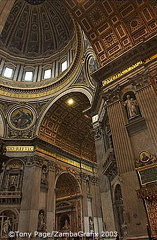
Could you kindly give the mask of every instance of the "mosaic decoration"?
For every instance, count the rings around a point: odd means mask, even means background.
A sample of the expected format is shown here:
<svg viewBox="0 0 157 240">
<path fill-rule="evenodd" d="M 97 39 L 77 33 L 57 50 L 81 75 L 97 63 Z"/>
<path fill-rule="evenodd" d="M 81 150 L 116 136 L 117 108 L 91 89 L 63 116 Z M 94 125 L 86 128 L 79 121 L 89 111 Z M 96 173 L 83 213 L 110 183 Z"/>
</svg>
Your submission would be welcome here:
<svg viewBox="0 0 157 240">
<path fill-rule="evenodd" d="M 29 108 L 24 107 L 21 107 L 14 109 L 11 113 L 9 117 L 9 123 L 13 128 L 21 130 L 27 129 L 31 127 L 33 125 L 35 118 L 33 111 Z"/>
</svg>

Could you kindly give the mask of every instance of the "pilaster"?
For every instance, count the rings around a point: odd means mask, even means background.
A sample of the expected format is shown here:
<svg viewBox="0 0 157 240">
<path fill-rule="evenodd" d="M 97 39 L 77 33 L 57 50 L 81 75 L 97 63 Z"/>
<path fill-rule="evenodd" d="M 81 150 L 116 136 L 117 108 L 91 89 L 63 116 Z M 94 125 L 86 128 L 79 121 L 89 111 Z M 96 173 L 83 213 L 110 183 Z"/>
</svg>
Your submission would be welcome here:
<svg viewBox="0 0 157 240">
<path fill-rule="evenodd" d="M 157 155 L 157 96 L 152 84 L 150 80 L 150 77 L 148 73 L 146 73 L 142 76 L 139 76 L 135 79 L 131 81 L 136 91 L 136 95 L 138 99 L 140 104 L 140 108 L 142 113 L 142 116 L 145 118 L 148 130 L 151 136 L 153 144 L 154 144 L 154 150 Z"/>
<path fill-rule="evenodd" d="M 28 157 L 27 160 L 24 172 L 23 185 L 22 194 L 22 198 L 20 214 L 19 221 L 19 231 L 24 232 L 33 232 L 37 230 L 38 220 L 38 205 L 40 193 L 41 168 L 42 166 L 41 160 L 38 156 L 34 156 L 32 157 Z"/>
</svg>

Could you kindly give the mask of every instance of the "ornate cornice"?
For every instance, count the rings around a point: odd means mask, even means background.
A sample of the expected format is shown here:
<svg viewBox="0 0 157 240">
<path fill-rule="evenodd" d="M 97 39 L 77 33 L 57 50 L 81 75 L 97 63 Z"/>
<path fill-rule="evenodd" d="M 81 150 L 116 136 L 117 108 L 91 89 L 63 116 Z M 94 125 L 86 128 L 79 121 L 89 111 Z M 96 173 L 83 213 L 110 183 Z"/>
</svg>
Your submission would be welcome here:
<svg viewBox="0 0 157 240">
<path fill-rule="evenodd" d="M 93 184 L 98 184 L 99 182 L 99 178 L 95 176 L 89 175 L 85 173 L 82 173 L 81 171 L 80 176 L 81 178 L 84 182 L 88 182 L 87 181 Z"/>
<path fill-rule="evenodd" d="M 117 85 L 117 86 L 106 91 L 103 91 L 102 94 L 102 98 L 104 99 L 106 106 L 109 106 L 107 105 L 112 104 L 118 101 L 120 101 L 120 97 L 121 87 Z"/>
<path fill-rule="evenodd" d="M 147 63 L 152 60 L 151 57 L 153 54 L 156 54 L 157 36 L 154 37 L 146 41 L 144 41 L 131 49 L 127 52 L 126 52 L 122 55 L 104 66 L 97 71 L 92 74 L 92 76 L 97 82 L 102 81 L 110 77 L 114 74 L 118 73 L 138 62 L 141 61 L 144 63 Z"/>
<path fill-rule="evenodd" d="M 144 88 L 145 87 L 149 87 L 147 86 L 151 85 L 150 76 L 149 72 L 147 71 L 143 72 L 142 74 L 138 74 L 134 77 L 130 79 L 129 80 L 129 81 L 134 87 L 136 91 L 138 91 Z"/>
</svg>

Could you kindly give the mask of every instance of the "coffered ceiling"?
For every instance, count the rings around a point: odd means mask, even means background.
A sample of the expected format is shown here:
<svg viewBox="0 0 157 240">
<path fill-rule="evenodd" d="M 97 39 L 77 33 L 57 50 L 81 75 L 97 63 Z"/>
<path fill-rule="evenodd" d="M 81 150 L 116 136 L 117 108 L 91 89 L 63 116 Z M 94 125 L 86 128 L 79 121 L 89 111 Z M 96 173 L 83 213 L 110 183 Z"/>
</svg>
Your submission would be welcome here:
<svg viewBox="0 0 157 240">
<path fill-rule="evenodd" d="M 44 140 L 49 142 L 54 145 L 69 153 L 84 159 L 92 161 L 96 161 L 94 137 L 92 133 L 92 128 L 91 119 L 86 116 L 83 112 L 86 109 L 90 107 L 89 101 L 85 95 L 81 93 L 73 93 L 66 95 L 61 98 L 49 109 L 44 118 L 41 124 L 39 135 L 40 138 Z M 66 103 L 70 99 L 74 99 L 74 104 L 70 106 Z"/>
<path fill-rule="evenodd" d="M 65 0 L 63 1 L 80 24 L 86 35 L 89 39 L 97 55 L 102 66 L 123 53 L 139 43 L 153 36 L 157 33 L 157 0 Z"/>
</svg>

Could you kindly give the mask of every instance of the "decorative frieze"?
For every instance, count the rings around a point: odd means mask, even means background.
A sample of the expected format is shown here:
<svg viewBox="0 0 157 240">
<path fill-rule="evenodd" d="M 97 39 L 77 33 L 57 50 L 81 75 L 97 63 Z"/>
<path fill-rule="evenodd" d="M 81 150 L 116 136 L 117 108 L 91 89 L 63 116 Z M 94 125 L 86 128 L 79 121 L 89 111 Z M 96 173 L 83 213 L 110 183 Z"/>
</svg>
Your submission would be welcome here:
<svg viewBox="0 0 157 240">
<path fill-rule="evenodd" d="M 88 181 L 89 182 L 93 184 L 98 184 L 99 182 L 99 178 L 95 176 L 89 175 L 85 174 L 87 173 L 82 173 L 81 171 L 80 175 L 81 179 L 86 182 Z"/>
</svg>

